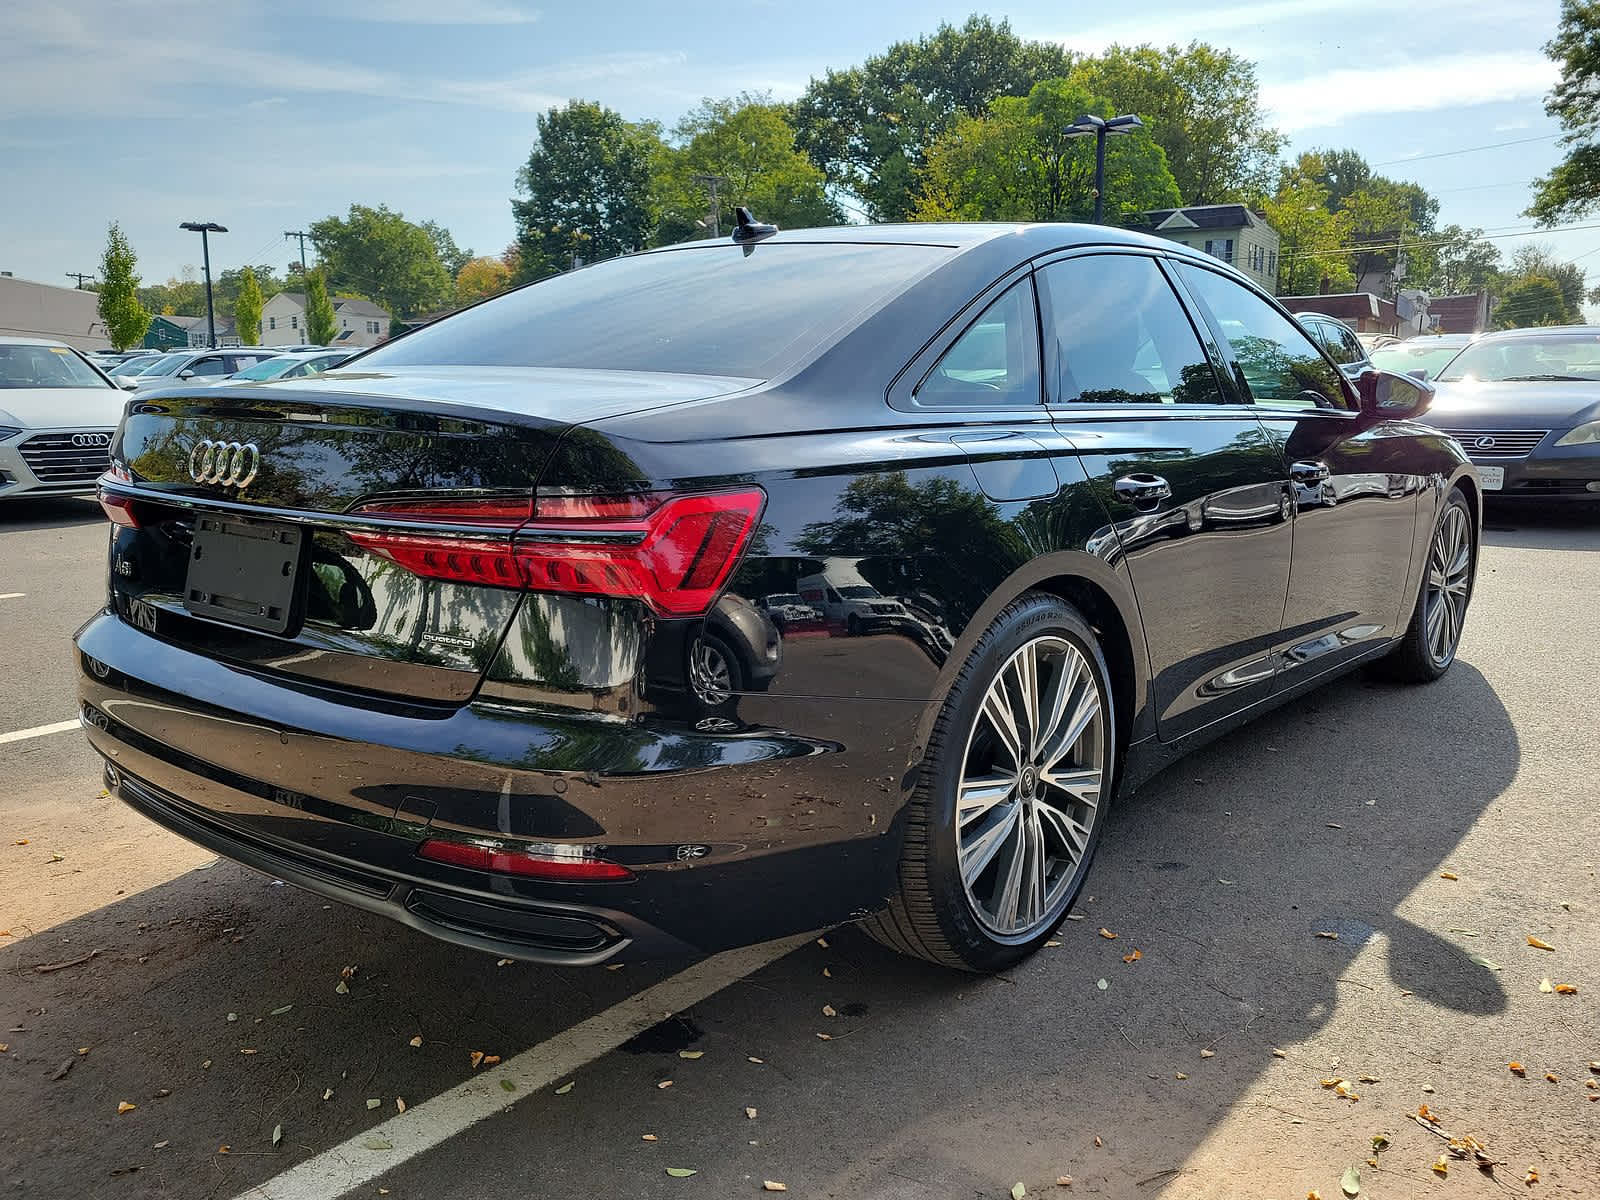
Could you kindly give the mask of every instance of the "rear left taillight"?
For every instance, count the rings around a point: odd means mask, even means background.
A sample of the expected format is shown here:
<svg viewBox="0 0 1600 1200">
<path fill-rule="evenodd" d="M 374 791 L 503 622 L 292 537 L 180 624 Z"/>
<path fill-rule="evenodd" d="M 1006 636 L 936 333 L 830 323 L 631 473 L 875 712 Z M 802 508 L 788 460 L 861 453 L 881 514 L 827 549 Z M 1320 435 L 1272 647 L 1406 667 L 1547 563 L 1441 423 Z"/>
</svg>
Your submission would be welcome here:
<svg viewBox="0 0 1600 1200">
<path fill-rule="evenodd" d="M 600 858 L 588 846 L 548 845 L 525 846 L 484 840 L 462 841 L 434 837 L 424 840 L 417 849 L 417 856 L 432 861 L 474 870 L 561 882 L 620 882 L 634 877 L 627 868 Z"/>
<path fill-rule="evenodd" d="M 444 531 L 354 530 L 348 534 L 357 544 L 425 577 L 554 593 L 639 599 L 660 615 L 679 617 L 704 614 L 725 584 L 756 527 L 765 498 L 760 489 L 690 495 L 643 494 L 618 497 L 560 494 L 538 496 L 531 518 L 503 501 L 386 501 L 362 506 L 358 514 L 462 528 L 460 537 Z"/>
</svg>

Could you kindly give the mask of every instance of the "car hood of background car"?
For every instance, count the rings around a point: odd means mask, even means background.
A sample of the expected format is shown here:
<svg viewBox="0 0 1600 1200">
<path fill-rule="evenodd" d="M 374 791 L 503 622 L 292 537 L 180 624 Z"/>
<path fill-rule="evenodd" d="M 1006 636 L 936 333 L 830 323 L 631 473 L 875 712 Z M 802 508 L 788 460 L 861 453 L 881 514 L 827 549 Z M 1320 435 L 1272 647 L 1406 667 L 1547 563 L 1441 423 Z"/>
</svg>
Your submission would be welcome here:
<svg viewBox="0 0 1600 1200">
<path fill-rule="evenodd" d="M 112 429 L 119 423 L 128 393 L 116 388 L 36 388 L 14 389 L 0 389 L 0 425 L 11 425 L 31 429 L 80 428 Z"/>
<path fill-rule="evenodd" d="M 353 404 L 372 399 L 409 400 L 428 406 L 446 404 L 497 413 L 523 414 L 541 419 L 573 424 L 725 395 L 758 385 L 761 380 L 725 376 L 563 368 L 461 366 L 384 368 L 338 369 L 310 377 L 261 383 L 269 395 L 287 396 L 296 392 L 315 393 L 320 400 L 348 396 Z"/>
<path fill-rule="evenodd" d="M 1436 383 L 1436 393 L 1423 420 L 1442 428 L 1555 429 L 1564 428 L 1600 418 L 1600 382 L 1569 383 L 1551 382 L 1496 382 L 1462 381 Z"/>
</svg>

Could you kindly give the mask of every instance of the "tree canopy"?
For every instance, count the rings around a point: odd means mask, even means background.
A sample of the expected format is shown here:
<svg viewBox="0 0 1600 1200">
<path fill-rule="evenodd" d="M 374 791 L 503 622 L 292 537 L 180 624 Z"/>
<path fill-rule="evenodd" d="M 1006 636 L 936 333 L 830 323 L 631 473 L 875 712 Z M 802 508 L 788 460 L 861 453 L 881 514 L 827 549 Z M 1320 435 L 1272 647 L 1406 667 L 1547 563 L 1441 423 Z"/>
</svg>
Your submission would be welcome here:
<svg viewBox="0 0 1600 1200">
<path fill-rule="evenodd" d="M 133 346 L 142 340 L 151 322 L 151 314 L 138 299 L 137 259 L 118 223 L 114 222 L 108 226 L 106 246 L 102 257 L 98 293 L 98 312 L 114 349 L 121 351 Z"/>
<path fill-rule="evenodd" d="M 1569 316 L 1560 288 L 1555 281 L 1542 277 L 1527 277 L 1509 288 L 1495 311 L 1494 324 L 1497 329 L 1566 324 Z"/>
<path fill-rule="evenodd" d="M 652 170 L 664 151 L 655 123 L 629 123 L 613 110 L 591 101 L 573 100 L 563 107 L 552 108 L 537 118 L 538 140 L 516 178 L 518 197 L 511 200 L 520 253 L 519 280 L 537 279 L 569 268 L 575 262 L 609 258 L 648 246 L 656 226 L 652 202 Z"/>
<path fill-rule="evenodd" d="M 500 293 L 510 286 L 512 271 L 502 259 L 487 257 L 476 257 L 465 262 L 455 276 L 455 302 L 459 305 L 467 305 Z"/>
<path fill-rule="evenodd" d="M 452 278 L 441 261 L 436 237 L 426 227 L 406 220 L 402 214 L 382 205 L 373 207 L 352 203 L 346 218 L 331 216 L 310 225 L 310 233 L 321 260 L 325 285 L 335 291 L 367 297 L 383 305 L 397 317 L 411 316 L 441 306 L 452 294 Z"/>
<path fill-rule="evenodd" d="M 1525 214 L 1548 226 L 1586 215 L 1600 207 L 1600 0 L 1562 0 L 1561 16 L 1556 35 L 1545 47 L 1545 52 L 1560 68 L 1560 80 L 1546 99 L 1545 111 L 1561 123 L 1566 156 L 1550 173 L 1535 181 L 1534 201 Z"/>
<path fill-rule="evenodd" d="M 338 323 L 336 313 L 329 295 L 324 277 L 324 267 L 305 272 L 305 291 L 306 335 L 309 342 L 320 345 L 330 345 L 338 333 Z"/>
<path fill-rule="evenodd" d="M 262 312 L 264 301 L 263 292 L 252 269 L 247 267 L 240 271 L 240 284 L 233 308 L 236 333 L 243 344 L 252 346 L 259 343 Z"/>
<path fill-rule="evenodd" d="M 1092 138 L 1068 138 L 1064 131 L 1080 114 L 1115 115 L 1107 102 L 1095 99 L 1073 79 L 1052 79 L 1037 83 L 1027 97 L 1002 97 L 993 101 L 983 117 L 961 117 L 930 149 L 914 211 L 917 220 L 1065 221 L 1090 219 L 1094 205 L 1095 146 Z M 1112 220 L 1179 203 L 1179 194 L 1163 152 L 1145 131 L 1108 139 L 1105 178 L 1108 214 Z"/>
</svg>

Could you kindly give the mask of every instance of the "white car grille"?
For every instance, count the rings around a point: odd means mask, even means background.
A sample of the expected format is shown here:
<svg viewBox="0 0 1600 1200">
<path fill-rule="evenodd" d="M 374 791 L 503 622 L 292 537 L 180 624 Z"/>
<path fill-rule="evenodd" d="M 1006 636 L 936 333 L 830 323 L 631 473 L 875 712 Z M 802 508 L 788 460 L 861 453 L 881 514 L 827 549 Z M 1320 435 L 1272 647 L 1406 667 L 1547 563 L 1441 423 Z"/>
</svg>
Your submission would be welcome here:
<svg viewBox="0 0 1600 1200">
<path fill-rule="evenodd" d="M 109 447 L 112 436 L 107 432 L 91 433 L 58 433 L 38 434 L 24 440 L 19 447 L 22 458 L 41 483 L 54 484 L 92 484 L 109 468 Z"/>
</svg>

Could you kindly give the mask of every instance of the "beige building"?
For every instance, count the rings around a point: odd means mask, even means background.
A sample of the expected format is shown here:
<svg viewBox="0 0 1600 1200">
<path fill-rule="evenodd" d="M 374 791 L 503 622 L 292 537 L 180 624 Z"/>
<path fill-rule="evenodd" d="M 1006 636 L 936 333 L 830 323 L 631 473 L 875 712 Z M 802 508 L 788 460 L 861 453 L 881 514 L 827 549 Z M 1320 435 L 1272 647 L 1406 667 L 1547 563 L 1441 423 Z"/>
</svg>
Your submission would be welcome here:
<svg viewBox="0 0 1600 1200">
<path fill-rule="evenodd" d="M 1242 204 L 1234 203 L 1152 211 L 1145 214 L 1145 222 L 1130 227 L 1186 245 L 1229 263 L 1253 279 L 1272 295 L 1276 293 L 1280 240 L 1277 231 L 1261 216 Z"/>
<path fill-rule="evenodd" d="M 391 317 L 388 311 L 368 300 L 343 298 L 333 300 L 338 331 L 332 345 L 362 347 L 375 345 L 388 339 Z M 269 299 L 263 307 L 260 325 L 260 344 L 266 346 L 282 346 L 309 343 L 306 327 L 304 292 L 281 292 Z"/>
<path fill-rule="evenodd" d="M 83 350 L 109 349 L 111 344 L 98 313 L 98 294 L 88 291 L 18 279 L 7 273 L 0 273 L 0 336 L 16 336 L 54 339 Z"/>
</svg>

